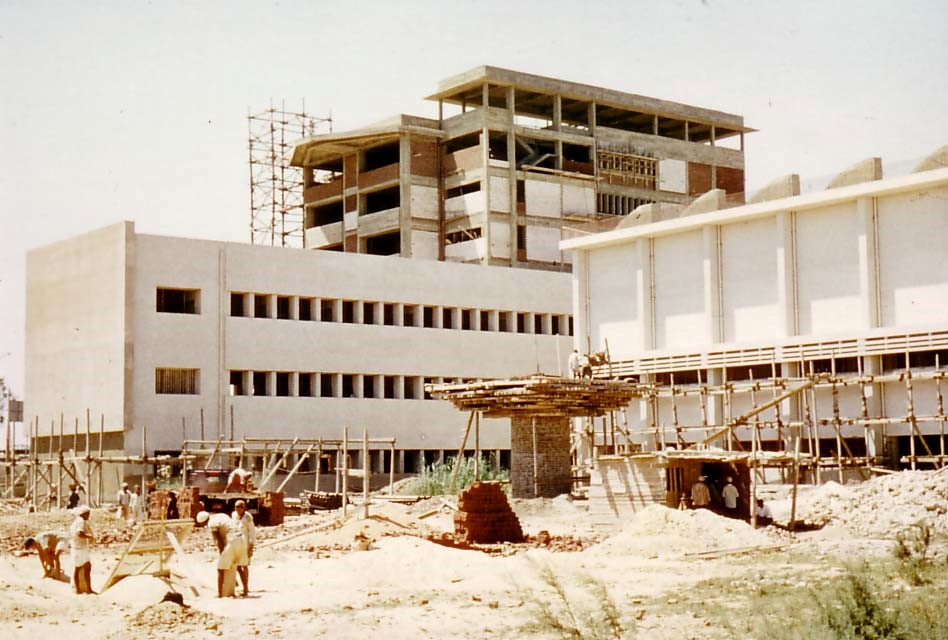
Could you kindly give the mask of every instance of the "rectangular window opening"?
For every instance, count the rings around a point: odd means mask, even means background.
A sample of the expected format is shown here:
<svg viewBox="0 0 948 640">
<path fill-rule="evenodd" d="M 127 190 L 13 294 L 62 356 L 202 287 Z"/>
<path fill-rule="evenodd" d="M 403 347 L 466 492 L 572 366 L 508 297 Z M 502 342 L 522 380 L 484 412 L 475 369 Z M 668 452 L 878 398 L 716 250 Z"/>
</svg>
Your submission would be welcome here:
<svg viewBox="0 0 948 640">
<path fill-rule="evenodd" d="M 159 287 L 156 291 L 156 311 L 162 313 L 191 314 L 200 314 L 200 289 L 181 289 L 163 288 Z"/>
<path fill-rule="evenodd" d="M 276 386 L 275 395 L 281 397 L 286 397 L 290 395 L 290 372 L 276 372 L 275 377 Z"/>
<path fill-rule="evenodd" d="M 246 294 L 236 292 L 232 292 L 230 298 L 230 315 L 233 317 L 243 317 L 246 315 L 245 302 Z"/>
<path fill-rule="evenodd" d="M 313 320 L 313 306 L 314 300 L 311 298 L 299 298 L 298 303 L 298 319 L 301 321 L 309 321 Z"/>
<path fill-rule="evenodd" d="M 155 368 L 155 390 L 156 394 L 173 394 L 196 395 L 200 393 L 199 388 L 199 369 Z"/>
</svg>

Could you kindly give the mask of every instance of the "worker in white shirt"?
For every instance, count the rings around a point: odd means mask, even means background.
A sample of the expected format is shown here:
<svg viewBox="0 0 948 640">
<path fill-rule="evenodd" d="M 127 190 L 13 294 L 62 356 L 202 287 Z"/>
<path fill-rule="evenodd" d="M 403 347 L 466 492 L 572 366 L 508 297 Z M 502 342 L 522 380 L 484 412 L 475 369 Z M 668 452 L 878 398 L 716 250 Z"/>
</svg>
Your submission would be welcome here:
<svg viewBox="0 0 948 640">
<path fill-rule="evenodd" d="M 252 515 L 247 511 L 246 502 L 243 500 L 236 501 L 232 519 L 241 527 L 247 546 L 246 563 L 242 564 L 238 561 L 237 568 L 237 572 L 243 585 L 243 596 L 249 595 L 249 564 L 252 559 L 256 538 L 256 533 Z"/>
<path fill-rule="evenodd" d="M 207 526 L 220 554 L 217 565 L 218 581 L 218 597 L 223 597 L 224 576 L 226 571 L 248 563 L 247 556 L 247 546 L 242 527 L 228 515 L 224 513 L 218 513 L 210 514 L 205 511 L 197 513 L 196 522 L 198 527 Z"/>
<path fill-rule="evenodd" d="M 577 349 L 574 348 L 568 359 L 568 365 L 572 378 L 579 378 L 581 374 L 581 357 Z"/>
<path fill-rule="evenodd" d="M 727 477 L 725 486 L 722 490 L 722 497 L 724 504 L 725 514 L 731 517 L 738 517 L 737 509 L 739 493 L 733 482 L 732 477 Z"/>
<path fill-rule="evenodd" d="M 769 507 L 764 503 L 763 499 L 758 498 L 756 502 L 756 521 L 758 526 L 770 526 L 773 522 L 773 516 Z"/>
</svg>

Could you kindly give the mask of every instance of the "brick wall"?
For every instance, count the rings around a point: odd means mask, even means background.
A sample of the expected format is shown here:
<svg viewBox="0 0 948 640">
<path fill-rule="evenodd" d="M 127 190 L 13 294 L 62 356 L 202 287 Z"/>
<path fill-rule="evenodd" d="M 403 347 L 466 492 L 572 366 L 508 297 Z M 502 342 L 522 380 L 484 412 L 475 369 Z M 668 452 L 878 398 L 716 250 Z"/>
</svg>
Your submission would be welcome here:
<svg viewBox="0 0 948 640">
<path fill-rule="evenodd" d="M 513 497 L 553 497 L 571 491 L 570 423 L 568 418 L 558 417 L 535 417 L 536 435 L 536 456 L 537 478 L 536 491 L 534 483 L 534 463 L 533 426 L 531 418 L 513 417 L 511 421 L 511 480 Z"/>
</svg>

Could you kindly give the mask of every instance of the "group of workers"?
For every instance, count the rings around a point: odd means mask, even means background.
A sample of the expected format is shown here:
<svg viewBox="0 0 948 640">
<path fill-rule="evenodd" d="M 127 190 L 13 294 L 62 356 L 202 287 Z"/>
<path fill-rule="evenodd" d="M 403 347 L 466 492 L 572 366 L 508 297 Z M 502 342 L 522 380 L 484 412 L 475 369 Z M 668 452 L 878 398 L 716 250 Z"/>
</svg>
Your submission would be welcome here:
<svg viewBox="0 0 948 640">
<path fill-rule="evenodd" d="M 69 548 L 73 567 L 72 583 L 77 594 L 94 594 L 91 585 L 91 564 L 90 547 L 95 541 L 89 522 L 91 511 L 88 505 L 79 505 L 78 485 L 70 485 L 69 509 L 77 516 L 67 531 L 44 531 L 26 539 L 23 546 L 27 551 L 36 549 L 43 571 L 43 577 L 59 579 L 62 574 L 60 556 Z M 225 572 L 235 570 L 243 586 L 243 596 L 249 595 L 249 567 L 256 542 L 256 529 L 245 500 L 235 501 L 233 514 L 200 512 L 196 516 L 197 527 L 207 526 L 220 554 L 217 564 L 218 576 L 217 585 L 218 597 L 223 597 Z M 131 524 L 145 519 L 144 499 L 139 485 L 131 492 L 128 483 L 123 483 L 116 496 L 117 504 L 116 517 Z M 250 487 L 251 472 L 238 469 L 230 474 L 226 491 L 242 492 Z M 176 506 L 173 514 L 176 519 L 178 515 Z"/>
<path fill-rule="evenodd" d="M 706 476 L 701 475 L 692 486 L 690 494 L 692 508 L 699 509 L 715 509 L 717 501 L 712 499 L 712 493 Z M 736 518 L 740 517 L 738 506 L 740 494 L 731 476 L 727 476 L 725 484 L 720 491 L 720 506 L 724 515 Z M 755 508 L 755 515 L 758 526 L 768 526 L 773 523 L 773 516 L 771 511 L 761 498 L 757 498 Z"/>
</svg>

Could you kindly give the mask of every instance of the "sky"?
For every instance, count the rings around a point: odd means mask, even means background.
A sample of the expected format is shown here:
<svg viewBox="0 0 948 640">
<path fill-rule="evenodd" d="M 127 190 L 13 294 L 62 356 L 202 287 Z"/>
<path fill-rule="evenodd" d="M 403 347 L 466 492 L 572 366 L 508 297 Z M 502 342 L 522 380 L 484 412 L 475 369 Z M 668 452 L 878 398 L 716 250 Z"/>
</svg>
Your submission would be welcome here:
<svg viewBox="0 0 948 640">
<path fill-rule="evenodd" d="M 747 192 L 785 173 L 799 173 L 804 185 L 817 185 L 864 158 L 881 156 L 886 175 L 901 172 L 948 141 L 948 3 L 941 1 L 706 0 L 528 1 L 280 1 L 181 2 L 0 0 L 0 375 L 19 398 L 24 393 L 25 263 L 28 250 L 127 219 L 142 233 L 248 242 L 250 219 L 247 115 L 275 105 L 333 118 L 335 132 L 355 128 L 401 113 L 435 117 L 436 103 L 425 101 L 443 79 L 482 65 L 491 65 L 740 114 L 756 130 L 745 141 Z"/>
</svg>

